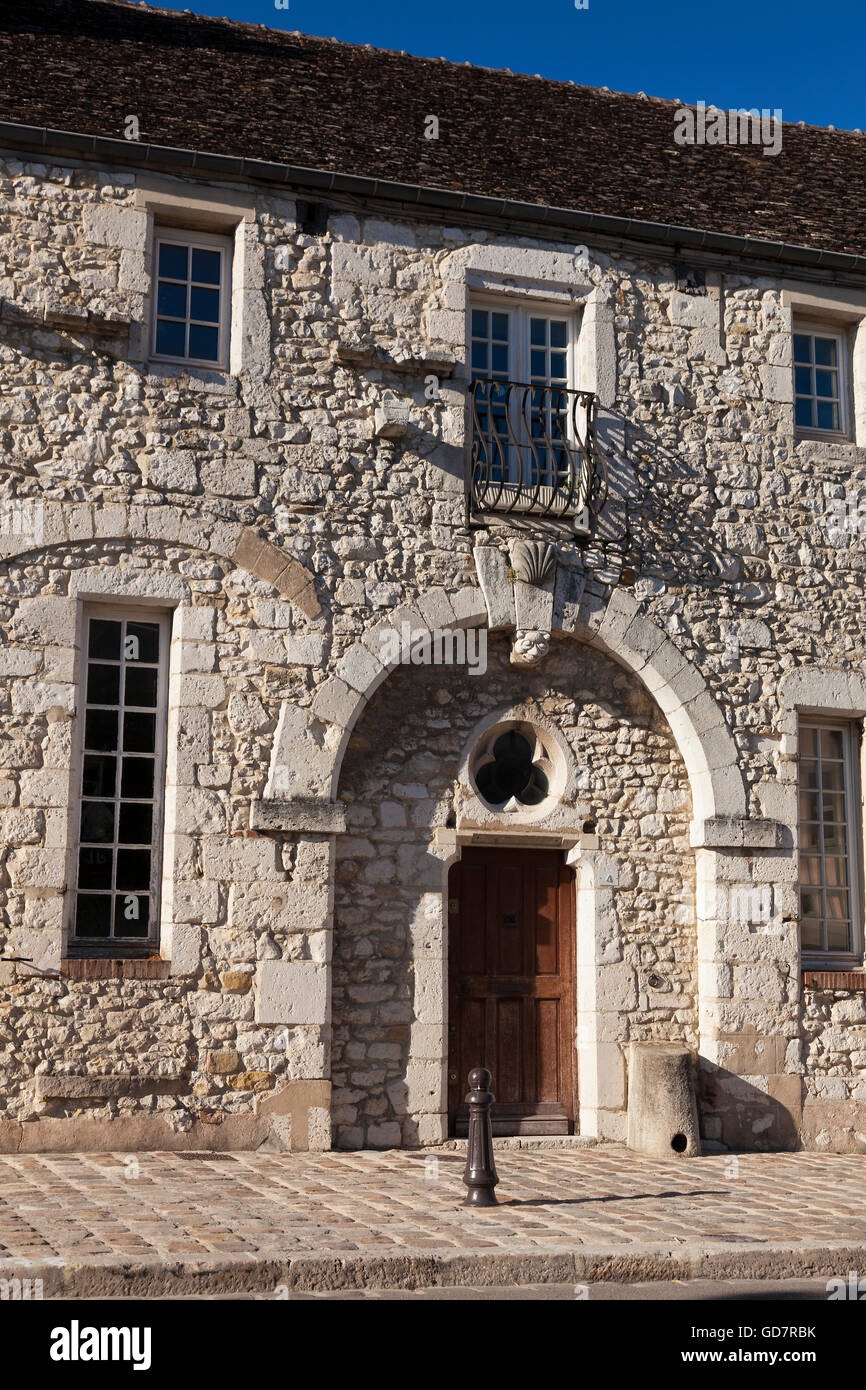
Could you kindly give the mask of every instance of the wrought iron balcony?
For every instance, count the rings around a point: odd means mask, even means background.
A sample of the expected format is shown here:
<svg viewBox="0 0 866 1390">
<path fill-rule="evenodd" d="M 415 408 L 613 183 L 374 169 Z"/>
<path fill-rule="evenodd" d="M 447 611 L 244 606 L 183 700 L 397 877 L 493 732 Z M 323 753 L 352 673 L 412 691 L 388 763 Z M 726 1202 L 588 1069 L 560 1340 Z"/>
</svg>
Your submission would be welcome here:
<svg viewBox="0 0 866 1390">
<path fill-rule="evenodd" d="M 589 534 L 593 518 L 603 508 L 607 494 L 607 468 L 595 440 L 596 399 L 593 393 L 547 384 L 527 384 L 487 378 L 473 380 L 470 390 L 470 505 L 474 512 L 518 513 L 572 520 L 576 534 Z"/>
</svg>

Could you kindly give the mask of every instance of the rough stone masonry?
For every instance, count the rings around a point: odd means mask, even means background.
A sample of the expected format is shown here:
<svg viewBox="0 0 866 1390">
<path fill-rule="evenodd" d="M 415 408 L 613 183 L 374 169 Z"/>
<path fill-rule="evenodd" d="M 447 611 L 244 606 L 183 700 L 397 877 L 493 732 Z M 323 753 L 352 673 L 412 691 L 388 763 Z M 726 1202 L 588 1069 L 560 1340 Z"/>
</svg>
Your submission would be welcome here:
<svg viewBox="0 0 866 1390">
<path fill-rule="evenodd" d="M 788 247 L 772 266 L 708 209 L 706 251 L 648 231 L 569 226 L 568 219 L 497 205 L 498 189 L 467 173 L 469 199 L 408 200 L 397 163 L 332 169 L 324 149 L 295 163 L 332 170 L 330 192 L 275 178 L 275 152 L 218 124 L 183 138 L 144 127 L 151 145 L 123 147 L 122 128 L 48 107 L 51 63 L 39 89 L 22 90 L 0 133 L 0 1142 L 2 1150 L 394 1147 L 433 1144 L 448 1137 L 448 872 L 469 843 L 557 846 L 573 874 L 577 962 L 572 995 L 580 1133 L 598 1140 L 625 1140 L 630 1042 L 679 1042 L 693 1050 L 702 1134 L 709 1147 L 866 1151 L 866 976 L 863 961 L 860 729 L 866 709 L 861 492 L 866 486 L 866 253 L 832 230 L 822 270 L 806 242 L 751 225 L 741 208 L 736 231 Z M 89 621 L 167 624 L 162 794 L 155 811 L 156 932 L 83 945 L 76 930 Z M 569 384 L 595 397 L 595 439 L 608 471 L 608 501 L 584 532 L 527 508 L 477 510 L 468 491 L 472 306 L 476 307 L 573 325 Z M 845 729 L 852 750 L 845 796 L 851 950 L 804 950 L 799 905 L 802 723 Z M 217 366 L 154 351 L 159 237 L 224 248 L 224 359 Z M 491 804 L 478 788 L 479 747 L 498 728 L 534 731 L 548 789 L 539 804 Z M 838 344 L 839 429 L 795 425 L 795 333 Z M 487 669 L 383 662 L 383 632 L 477 630 L 487 641 Z M 174 16 L 171 31 L 221 53 L 229 73 L 255 29 Z M 422 113 L 472 79 L 472 70 L 405 59 Z M 394 57 L 298 37 L 293 51 L 385 76 Z M 162 12 L 104 4 L 133 47 Z M 617 97 L 631 123 L 658 122 L 674 105 Z M 70 62 L 96 7 L 68 0 Z M 162 77 L 188 50 L 162 35 Z M 421 172 L 415 185 L 447 188 L 458 175 Z M 169 148 L 212 152 L 195 166 Z M 784 178 L 785 145 L 769 174 Z"/>
</svg>

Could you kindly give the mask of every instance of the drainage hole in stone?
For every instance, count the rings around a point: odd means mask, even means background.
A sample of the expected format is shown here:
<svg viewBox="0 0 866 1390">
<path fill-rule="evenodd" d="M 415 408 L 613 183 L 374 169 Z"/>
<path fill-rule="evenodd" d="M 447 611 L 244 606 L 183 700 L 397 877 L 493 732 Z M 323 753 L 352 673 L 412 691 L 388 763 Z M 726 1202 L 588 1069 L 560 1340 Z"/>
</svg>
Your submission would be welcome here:
<svg viewBox="0 0 866 1390">
<path fill-rule="evenodd" d="M 678 1153 L 684 1152 L 687 1146 L 688 1141 L 686 1136 L 681 1133 L 676 1133 L 671 1140 L 671 1148 Z"/>
</svg>

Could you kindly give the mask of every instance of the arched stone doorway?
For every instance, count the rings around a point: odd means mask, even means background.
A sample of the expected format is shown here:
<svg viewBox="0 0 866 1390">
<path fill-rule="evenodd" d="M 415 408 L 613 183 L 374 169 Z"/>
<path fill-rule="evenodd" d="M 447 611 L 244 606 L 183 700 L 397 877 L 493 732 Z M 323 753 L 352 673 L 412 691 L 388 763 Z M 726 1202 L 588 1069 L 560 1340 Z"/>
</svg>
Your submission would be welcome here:
<svg viewBox="0 0 866 1390">
<path fill-rule="evenodd" d="M 483 846 L 502 854 L 503 873 L 513 870 L 516 850 L 548 853 L 565 868 L 568 856 L 605 857 L 617 870 L 601 888 L 602 907 L 587 924 L 587 858 L 579 866 L 578 913 L 594 978 L 593 999 L 586 996 L 582 1031 L 595 1031 L 602 1012 L 607 1036 L 586 1038 L 606 1062 L 600 1073 L 584 1046 L 580 1104 L 584 1131 L 621 1129 L 621 1119 L 598 1122 L 598 1111 L 621 1118 L 625 1099 L 623 1049 L 630 1039 L 655 1037 L 697 1045 L 694 855 L 689 840 L 692 806 L 687 771 L 665 719 L 640 682 L 594 647 L 559 638 L 540 667 L 522 671 L 509 663 L 509 644 L 502 636 L 490 635 L 487 674 L 473 677 L 465 668 L 400 666 L 373 697 L 348 739 L 338 791 L 346 806 L 347 831 L 336 847 L 332 1013 L 332 1095 L 335 1144 L 344 1148 L 430 1143 L 446 1136 L 448 1073 L 461 1049 L 452 1029 L 466 1026 L 449 1013 L 448 869 L 468 848 Z M 563 798 L 538 819 L 518 813 L 482 815 L 460 775 L 479 730 L 509 714 L 557 731 L 572 761 Z M 569 959 L 568 1006 L 573 1047 L 581 974 Z M 450 987 L 453 998 L 460 955 L 452 951 Z"/>
</svg>

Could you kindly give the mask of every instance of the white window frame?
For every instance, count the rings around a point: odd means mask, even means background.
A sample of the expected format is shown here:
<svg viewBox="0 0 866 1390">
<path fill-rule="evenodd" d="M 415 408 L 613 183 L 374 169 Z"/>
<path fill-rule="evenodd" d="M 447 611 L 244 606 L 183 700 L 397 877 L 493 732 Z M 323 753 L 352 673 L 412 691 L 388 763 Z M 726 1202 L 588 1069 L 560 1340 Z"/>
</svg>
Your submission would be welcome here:
<svg viewBox="0 0 866 1390">
<path fill-rule="evenodd" d="M 93 602 L 83 604 L 81 615 L 81 641 L 78 679 L 77 724 L 73 765 L 74 787 L 74 818 L 70 842 L 70 888 L 65 936 L 68 954 L 77 957 L 124 957 L 153 954 L 159 949 L 160 935 L 163 846 L 165 833 L 168 700 L 172 613 L 147 605 L 121 605 Z M 78 892 L 78 882 L 86 720 L 89 622 L 92 618 L 105 621 L 127 621 L 159 624 L 159 671 L 156 715 L 155 764 L 150 884 L 149 891 L 151 910 L 148 936 L 120 937 L 114 935 L 95 937 L 75 935 Z M 119 730 L 122 737 L 123 689 L 121 691 Z M 97 798 L 120 803 L 117 793 L 114 798 Z M 118 749 L 118 763 L 123 753 Z"/>
<path fill-rule="evenodd" d="M 531 319 L 537 317 L 566 323 L 569 327 L 565 390 L 578 392 L 578 348 L 582 322 L 582 309 L 573 302 L 545 296 L 541 293 L 501 293 L 470 290 L 467 302 L 466 339 L 467 379 L 470 385 L 476 373 L 471 361 L 473 340 L 472 319 L 474 309 L 509 314 L 518 332 L 509 335 L 509 360 L 506 380 L 531 387 Z M 527 506 L 535 490 L 531 483 L 525 482 L 519 486 L 514 482 L 505 482 L 502 491 L 503 504 L 518 513 Z M 589 526 L 588 508 L 577 501 L 573 517 L 575 531 L 584 532 Z M 539 496 L 542 501 L 549 501 L 554 490 L 548 486 L 542 486 Z M 471 422 L 467 418 L 467 429 L 471 431 Z"/>
<path fill-rule="evenodd" d="M 581 321 L 580 311 L 559 302 L 526 296 L 515 296 L 472 293 L 469 300 L 468 337 L 468 373 L 471 379 L 473 372 L 471 361 L 472 329 L 472 309 L 507 313 L 518 318 L 520 328 L 516 342 L 509 342 L 509 361 L 508 380 L 525 384 L 530 383 L 530 318 L 539 317 L 566 322 L 570 325 L 569 343 L 567 351 L 567 389 L 577 390 L 577 346 Z M 517 360 L 512 363 L 512 351 Z"/>
<path fill-rule="evenodd" d="M 152 250 L 151 321 L 149 334 L 150 360 L 193 366 L 216 371 L 227 371 L 229 363 L 232 289 L 231 281 L 234 246 L 232 236 L 181 228 L 157 222 L 153 227 Z M 186 245 L 189 249 L 220 250 L 222 270 L 220 286 L 219 351 L 217 360 L 204 359 L 160 353 L 156 349 L 156 338 L 158 322 L 159 249 L 162 242 Z"/>
<path fill-rule="evenodd" d="M 849 335 L 846 327 L 837 323 L 803 318 L 795 316 L 793 320 L 792 337 L 792 374 L 794 429 L 796 438 L 848 441 L 851 437 L 850 376 L 850 358 Z M 796 416 L 797 391 L 796 386 L 796 352 L 794 346 L 794 337 L 801 335 L 831 339 L 836 342 L 837 350 L 839 401 L 839 429 L 833 430 L 804 426 L 797 423 Z"/>
<path fill-rule="evenodd" d="M 848 864 L 851 925 L 851 948 L 848 952 L 835 949 L 822 950 L 803 946 L 801 936 L 801 957 L 806 966 L 825 968 L 835 966 L 845 969 L 862 964 L 864 948 L 863 891 L 863 816 L 862 787 L 860 771 L 863 743 L 862 724 L 855 719 L 835 718 L 829 716 L 800 714 L 798 720 L 798 745 L 804 728 L 829 729 L 843 732 L 844 774 L 846 786 L 846 851 Z M 799 866 L 799 858 L 804 852 L 801 834 L 800 794 L 802 782 L 798 765 L 798 798 L 797 817 L 798 837 L 798 920 L 802 917 L 799 894 L 802 884 Z"/>
</svg>

